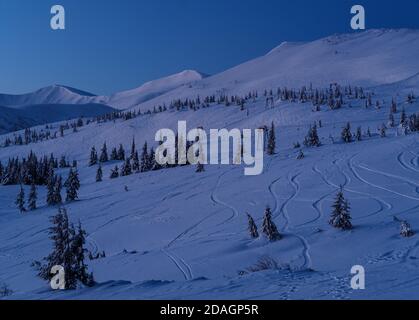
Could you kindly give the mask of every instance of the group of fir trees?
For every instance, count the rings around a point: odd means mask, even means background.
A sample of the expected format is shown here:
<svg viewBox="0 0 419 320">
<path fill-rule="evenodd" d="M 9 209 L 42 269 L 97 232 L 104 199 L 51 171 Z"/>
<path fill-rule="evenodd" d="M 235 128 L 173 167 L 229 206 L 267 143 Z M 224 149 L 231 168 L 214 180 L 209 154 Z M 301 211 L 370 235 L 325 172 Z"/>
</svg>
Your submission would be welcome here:
<svg viewBox="0 0 419 320">
<path fill-rule="evenodd" d="M 332 211 L 330 219 L 329 224 L 335 228 L 343 230 L 349 230 L 353 228 L 351 221 L 350 208 L 348 201 L 345 198 L 343 194 L 343 190 L 342 186 L 338 193 L 332 206 Z M 269 241 L 276 241 L 281 239 L 281 236 L 274 222 L 273 222 L 271 209 L 268 206 L 265 211 L 263 220 L 262 229 L 262 233 L 266 236 Z M 258 228 L 253 218 L 250 214 L 247 214 L 248 220 L 248 230 L 250 237 L 254 239 L 259 238 Z M 408 229 L 407 227 L 404 229 Z"/>
<path fill-rule="evenodd" d="M 60 208 L 57 214 L 51 218 L 52 227 L 49 229 L 50 238 L 53 242 L 53 250 L 45 259 L 45 264 L 40 266 L 38 275 L 43 279 L 50 282 L 54 276 L 52 270 L 54 266 L 61 266 L 64 270 L 65 289 L 75 289 L 81 286 L 92 286 L 95 284 L 93 274 L 88 272 L 88 267 L 85 261 L 85 255 L 87 251 L 85 248 L 86 234 L 79 221 L 77 228 L 70 222 L 68 217 L 67 212 L 64 208 Z"/>
<path fill-rule="evenodd" d="M 3 165 L 0 161 L 0 184 L 5 185 L 17 185 L 21 184 L 26 185 L 47 185 L 50 179 L 53 175 L 55 169 L 60 168 L 67 168 L 71 167 L 70 163 L 66 160 L 65 156 L 61 156 L 60 160 L 56 159 L 53 154 L 39 158 L 31 151 L 26 159 L 13 158 L 9 159 L 7 164 L 3 166 Z M 74 160 L 72 164 L 74 168 L 77 164 Z"/>
<path fill-rule="evenodd" d="M 281 239 L 281 236 L 272 218 L 272 213 L 270 207 L 267 207 L 265 210 L 262 226 L 262 233 L 266 236 L 269 241 L 277 241 Z M 248 229 L 250 236 L 254 239 L 259 237 L 259 234 L 257 226 L 254 220 L 250 214 L 247 214 L 248 220 Z"/>
<path fill-rule="evenodd" d="M 176 136 L 175 151 L 175 157 L 176 163 L 163 166 L 156 161 L 154 147 L 149 148 L 147 142 L 145 142 L 141 150 L 141 154 L 139 155 L 134 139 L 133 139 L 129 156 L 125 156 L 125 151 L 121 143 L 118 151 L 114 148 L 111 155 L 110 160 L 115 161 L 123 161 L 121 166 L 116 165 L 111 170 L 110 175 L 110 179 L 114 179 L 123 176 L 128 176 L 137 173 L 141 173 L 150 171 L 154 171 L 166 168 L 172 168 L 178 166 L 178 136 Z M 96 181 L 100 183 L 103 179 L 103 169 L 101 163 L 109 161 L 98 161 L 97 155 L 93 146 L 90 155 L 89 165 L 92 166 L 99 163 L 96 174 Z M 196 172 L 204 172 L 205 170 L 204 165 L 199 161 L 196 166 Z M 106 142 L 102 150 L 103 159 L 107 158 Z M 188 140 L 186 148 L 190 147 L 191 144 Z M 187 159 L 184 165 L 189 165 L 190 163 Z"/>
<path fill-rule="evenodd" d="M 52 174 L 48 182 L 47 187 L 47 197 L 46 201 L 47 205 L 59 205 L 63 203 L 62 199 L 61 192 L 63 185 L 61 176 Z M 21 184 L 15 203 L 17 207 L 21 213 L 28 211 L 32 211 L 37 209 L 37 201 L 38 197 L 36 185 L 32 183 L 28 197 L 28 207 L 26 208 L 25 194 L 23 186 Z M 80 183 L 77 170 L 70 169 L 68 177 L 63 186 L 66 188 L 66 202 L 70 202 L 75 201 L 78 197 L 78 191 L 80 187 Z"/>
<path fill-rule="evenodd" d="M 35 129 L 28 128 L 23 131 L 23 133 L 14 133 L 12 138 L 7 136 L 2 146 L 4 147 L 8 147 L 12 145 L 26 145 L 34 143 L 42 142 L 46 140 L 51 140 L 56 139 L 59 137 L 64 137 L 65 130 L 73 129 L 73 132 L 78 132 L 77 128 L 83 127 L 84 123 L 83 118 L 79 118 L 70 124 L 67 122 L 58 126 L 54 132 L 52 125 L 46 125 L 44 129 Z M 87 119 L 86 124 L 90 124 L 91 120 Z"/>
</svg>

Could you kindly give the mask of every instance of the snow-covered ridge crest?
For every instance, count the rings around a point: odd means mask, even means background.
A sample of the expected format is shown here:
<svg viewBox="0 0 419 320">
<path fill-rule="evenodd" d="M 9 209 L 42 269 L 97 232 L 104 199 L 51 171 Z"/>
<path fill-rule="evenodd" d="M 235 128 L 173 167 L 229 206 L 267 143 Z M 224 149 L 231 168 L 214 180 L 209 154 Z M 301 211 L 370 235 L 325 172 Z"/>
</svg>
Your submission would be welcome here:
<svg viewBox="0 0 419 320">
<path fill-rule="evenodd" d="M 123 109 L 135 106 L 152 98 L 156 97 L 174 89 L 187 85 L 203 79 L 208 76 L 195 70 L 184 70 L 182 72 L 159 79 L 147 82 L 139 87 L 129 90 L 117 93 L 111 96 L 107 100 L 108 104 L 117 108 Z"/>
<path fill-rule="evenodd" d="M 109 96 L 100 96 L 78 89 L 62 85 L 53 85 L 42 88 L 34 92 L 19 95 L 5 94 L 0 94 L 0 105 L 15 108 L 19 108 L 26 105 L 43 104 L 83 104 L 96 103 L 105 104 L 120 109 L 129 108 L 174 89 L 201 80 L 208 76 L 195 70 L 184 70 L 182 72 L 159 79 L 148 82 L 134 89 L 120 92 Z"/>
</svg>

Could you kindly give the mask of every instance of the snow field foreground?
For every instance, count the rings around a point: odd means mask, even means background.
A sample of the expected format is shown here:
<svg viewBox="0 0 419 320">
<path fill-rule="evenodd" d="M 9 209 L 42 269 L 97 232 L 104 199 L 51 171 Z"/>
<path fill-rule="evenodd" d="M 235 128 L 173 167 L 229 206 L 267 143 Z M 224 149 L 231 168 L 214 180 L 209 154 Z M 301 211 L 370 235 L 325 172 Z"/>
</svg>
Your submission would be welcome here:
<svg viewBox="0 0 419 320">
<path fill-rule="evenodd" d="M 13 146 L 0 149 L 0 159 L 4 164 L 9 157 L 26 156 L 31 149 L 40 156 L 52 153 L 57 157 L 65 154 L 70 160 L 77 159 L 81 182 L 79 201 L 66 205 L 71 222 L 81 221 L 88 233 L 87 246 L 93 255 L 105 251 L 107 257 L 87 262 L 98 283 L 96 287 L 66 292 L 52 292 L 47 283 L 38 278 L 31 263 L 46 256 L 51 251 L 51 242 L 48 238 L 49 217 L 57 213 L 57 208 L 45 206 L 46 190 L 39 187 L 39 210 L 20 215 L 14 203 L 19 186 L 0 186 L 0 282 L 6 282 L 14 292 L 11 298 L 24 299 L 282 299 L 418 298 L 419 280 L 417 276 L 419 242 L 416 237 L 403 238 L 399 235 L 400 225 L 393 218 L 407 219 L 416 232 L 419 227 L 419 143 L 417 134 L 396 136 L 394 128 L 388 130 L 386 139 L 378 137 L 377 127 L 387 122 L 389 107 L 364 109 L 361 102 L 332 111 L 324 108 L 319 112 L 312 112 L 312 105 L 275 101 L 274 109 L 267 109 L 261 97 L 254 103 L 248 103 L 249 115 L 236 106 L 216 106 L 196 111 L 171 111 L 139 117 L 131 120 L 88 125 L 61 138 L 24 146 Z M 277 148 L 275 156 L 264 155 L 264 173 L 259 176 L 244 176 L 242 166 L 206 165 L 204 173 L 195 173 L 195 167 L 184 167 L 137 174 L 110 180 L 109 175 L 115 163 L 103 164 L 104 182 L 95 183 L 96 167 L 88 167 L 89 153 L 93 145 L 98 151 L 106 140 L 109 149 L 122 143 L 128 151 L 134 136 L 139 151 L 144 142 L 153 143 L 155 131 L 164 128 L 176 128 L 179 120 L 186 120 L 189 128 L 255 128 L 275 122 Z M 328 223 L 332 202 L 341 185 L 350 204 L 354 230 L 344 232 L 331 228 Z M 253 216 L 260 229 L 266 205 L 271 208 L 274 221 L 283 237 L 280 241 L 271 243 L 263 237 L 252 241 L 247 230 L 247 212 Z M 297 140 L 301 143 L 310 125 L 319 120 L 323 122 L 318 131 L 323 145 L 318 148 L 303 148 L 305 159 L 296 160 L 297 150 L 292 146 Z M 374 135 L 349 144 L 340 143 L 340 131 L 349 120 L 353 130 L 360 125 L 365 133 L 369 126 Z M 353 291 L 350 286 L 352 265 L 363 265 L 366 271 L 366 291 Z M 250 273 L 244 272 L 265 256 L 278 262 L 278 269 Z M 408 115 L 419 111 L 418 103 L 404 106 Z M 68 170 L 58 170 L 65 178 Z M 329 138 L 330 134 L 336 139 L 333 145 Z M 383 97 L 394 93 L 387 91 Z"/>
</svg>

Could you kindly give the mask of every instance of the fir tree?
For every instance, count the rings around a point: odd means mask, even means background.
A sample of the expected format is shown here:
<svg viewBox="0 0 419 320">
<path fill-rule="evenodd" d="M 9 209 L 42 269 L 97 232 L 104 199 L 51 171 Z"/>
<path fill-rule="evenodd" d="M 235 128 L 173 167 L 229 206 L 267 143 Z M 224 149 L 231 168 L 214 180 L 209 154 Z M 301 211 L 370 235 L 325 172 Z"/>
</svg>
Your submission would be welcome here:
<svg viewBox="0 0 419 320">
<path fill-rule="evenodd" d="M 48 179 L 47 190 L 47 201 L 46 201 L 48 205 L 55 205 L 55 196 L 54 198 L 55 192 L 55 178 L 56 177 L 52 176 Z"/>
<path fill-rule="evenodd" d="M 37 209 L 37 192 L 36 187 L 34 183 L 32 183 L 29 195 L 28 202 L 28 209 L 32 211 Z"/>
<path fill-rule="evenodd" d="M 281 239 L 281 236 L 278 231 L 276 226 L 272 220 L 272 215 L 271 210 L 268 206 L 265 211 L 264 219 L 263 220 L 262 231 L 267 237 L 270 241 L 276 241 Z"/>
<path fill-rule="evenodd" d="M 251 238 L 253 238 L 254 239 L 259 237 L 259 233 L 258 232 L 257 227 L 254 220 L 250 214 L 247 214 L 248 220 L 248 230 L 250 234 Z"/>
<path fill-rule="evenodd" d="M 388 126 L 390 127 L 394 127 L 395 123 L 395 119 L 394 118 L 393 113 L 390 113 L 389 115 Z"/>
<path fill-rule="evenodd" d="M 131 148 L 131 153 L 130 158 L 133 159 L 136 152 L 136 148 L 134 136 L 133 138 Z"/>
<path fill-rule="evenodd" d="M 127 176 L 132 174 L 132 172 L 130 160 L 128 157 L 125 161 L 125 162 L 121 169 L 121 176 Z"/>
<path fill-rule="evenodd" d="M 274 124 L 272 121 L 271 128 L 269 131 L 268 143 L 267 148 L 267 154 L 269 155 L 273 155 L 275 154 L 276 144 L 275 129 Z"/>
<path fill-rule="evenodd" d="M 92 166 L 97 164 L 98 160 L 97 152 L 96 151 L 95 147 L 92 147 L 90 154 L 89 166 Z"/>
<path fill-rule="evenodd" d="M 61 204 L 62 202 L 61 192 L 62 186 L 62 177 L 60 176 L 58 176 L 56 180 L 55 185 L 53 199 L 54 204 Z"/>
<path fill-rule="evenodd" d="M 119 160 L 118 159 L 118 153 L 116 148 L 113 148 L 111 154 L 110 160 L 113 161 Z"/>
<path fill-rule="evenodd" d="M 141 159 L 140 170 L 141 172 L 145 172 L 149 170 L 149 160 L 148 149 L 147 142 L 145 142 L 142 150 Z"/>
<path fill-rule="evenodd" d="M 329 219 L 329 224 L 336 228 L 344 230 L 348 230 L 352 229 L 352 226 L 350 212 L 350 208 L 348 203 L 343 194 L 343 189 L 342 186 L 337 195 L 332 207 L 333 209 L 330 220 Z"/>
<path fill-rule="evenodd" d="M 22 186 L 20 186 L 20 190 L 17 196 L 15 203 L 21 213 L 22 213 L 26 211 L 25 206 L 25 194 L 24 190 Z"/>
<path fill-rule="evenodd" d="M 403 125 L 404 125 L 407 119 L 406 113 L 404 108 L 403 108 L 401 113 L 400 120 L 400 124 Z"/>
<path fill-rule="evenodd" d="M 70 169 L 69 175 L 65 183 L 66 191 L 67 192 L 66 201 L 69 202 L 75 201 L 78 197 L 78 191 L 80 187 L 80 184 L 77 170 L 73 171 L 74 170 Z"/>
<path fill-rule="evenodd" d="M 411 228 L 410 224 L 406 221 L 401 221 L 400 231 L 400 235 L 403 237 L 411 237 L 415 234 L 414 233 Z"/>
<path fill-rule="evenodd" d="M 155 167 L 156 161 L 155 156 L 155 152 L 153 147 L 152 146 L 149 152 L 148 161 L 148 166 L 147 164 L 148 170 L 154 170 L 156 166 Z"/>
<path fill-rule="evenodd" d="M 392 114 L 397 113 L 397 104 L 393 98 L 391 105 L 391 112 Z"/>
<path fill-rule="evenodd" d="M 121 143 L 119 146 L 117 158 L 118 160 L 123 161 L 125 160 L 125 151 Z"/>
<path fill-rule="evenodd" d="M 345 143 L 349 143 L 352 142 L 352 136 L 350 123 L 348 122 L 346 126 L 343 129 L 341 135 L 342 139 Z"/>
<path fill-rule="evenodd" d="M 53 276 L 51 273 L 52 267 L 58 265 L 63 267 L 65 271 L 66 289 L 68 283 L 67 281 L 70 276 L 70 271 L 69 269 L 71 264 L 68 260 L 70 251 L 70 247 L 71 237 L 73 236 L 72 231 L 70 227 L 66 210 L 60 207 L 58 214 L 50 218 L 50 220 L 53 225 L 49 230 L 50 238 L 54 243 L 53 248 L 53 252 L 46 257 L 45 259 L 47 263 L 40 268 L 39 276 L 44 279 L 50 281 Z"/>
<path fill-rule="evenodd" d="M 383 123 L 380 129 L 379 128 L 380 133 L 380 137 L 383 138 L 387 137 L 386 136 L 386 131 L 387 129 L 385 125 Z"/>
<path fill-rule="evenodd" d="M 111 170 L 110 179 L 114 179 L 119 177 L 119 170 L 118 166 L 115 166 L 115 168 Z"/>
<path fill-rule="evenodd" d="M 138 172 L 140 169 L 140 163 L 138 153 L 139 152 L 135 151 L 133 156 L 132 159 L 132 169 L 134 172 Z"/>
<path fill-rule="evenodd" d="M 85 253 L 88 251 L 84 248 L 86 240 L 85 240 L 87 233 L 83 229 L 80 222 L 79 222 L 77 230 L 72 240 L 70 249 L 74 260 L 74 263 L 72 267 L 72 272 L 75 279 L 80 282 L 84 285 L 90 287 L 94 285 L 94 278 L 92 273 L 88 274 L 88 267 L 85 262 Z"/>
<path fill-rule="evenodd" d="M 102 148 L 101 153 L 99 160 L 100 162 L 105 163 L 103 162 L 108 162 L 109 158 L 108 160 L 108 155 L 106 142 L 105 142 Z"/>
<path fill-rule="evenodd" d="M 315 124 L 314 126 L 310 126 L 308 133 L 305 138 L 304 141 L 304 145 L 307 147 L 318 147 L 321 145 L 319 137 L 317 131 L 317 127 Z"/>
<path fill-rule="evenodd" d="M 60 208 L 58 214 L 50 218 L 50 220 L 53 225 L 49 230 L 50 238 L 53 242 L 53 251 L 45 258 L 46 264 L 40 268 L 38 275 L 43 279 L 50 281 L 54 275 L 51 273 L 52 267 L 58 265 L 63 267 L 65 272 L 65 289 L 76 289 L 81 284 L 87 286 L 92 286 L 94 283 L 93 275 L 87 273 L 87 266 L 84 261 L 84 256 L 87 250 L 84 248 L 86 232 L 82 228 L 80 223 L 77 232 L 69 221 L 66 209 Z"/>
<path fill-rule="evenodd" d="M 96 177 L 96 182 L 100 182 L 102 181 L 103 173 L 102 168 L 100 165 L 97 170 Z"/>
<path fill-rule="evenodd" d="M 356 133 L 356 139 L 357 141 L 361 141 L 362 139 L 362 131 L 361 127 L 358 127 Z"/>
<path fill-rule="evenodd" d="M 305 156 L 302 150 L 299 150 L 299 152 L 296 159 L 299 160 L 301 160 L 305 158 Z"/>
</svg>

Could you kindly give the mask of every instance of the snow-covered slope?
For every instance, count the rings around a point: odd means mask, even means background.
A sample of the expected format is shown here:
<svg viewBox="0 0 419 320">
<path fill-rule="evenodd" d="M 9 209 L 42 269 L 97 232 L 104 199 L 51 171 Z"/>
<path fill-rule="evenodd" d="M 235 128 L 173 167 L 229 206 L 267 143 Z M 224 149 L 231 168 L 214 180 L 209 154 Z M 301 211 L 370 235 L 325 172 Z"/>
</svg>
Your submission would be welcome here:
<svg viewBox="0 0 419 320">
<path fill-rule="evenodd" d="M 388 84 L 406 79 L 415 75 L 419 72 L 419 60 L 417 56 L 419 49 L 419 30 L 401 29 L 375 29 L 362 32 L 332 36 L 306 43 L 283 43 L 264 56 L 255 59 L 205 79 L 195 84 L 191 90 L 185 90 L 181 88 L 172 91 L 165 95 L 166 103 L 177 97 L 195 97 L 199 95 L 207 95 L 216 92 L 222 92 L 235 94 L 239 93 L 244 94 L 252 90 L 281 87 L 320 86 L 326 87 L 333 83 L 359 85 L 368 87 Z M 145 104 L 149 107 L 162 101 L 163 96 L 155 100 L 150 100 Z"/>
<path fill-rule="evenodd" d="M 419 95 L 419 73 L 418 73 L 413 76 L 406 79 L 389 84 L 379 86 L 375 88 L 376 91 L 381 93 L 392 92 L 396 92 L 399 94 L 406 94 L 404 95 L 410 94 Z"/>
<path fill-rule="evenodd" d="M 419 254 L 416 237 L 405 238 L 399 237 L 399 223 L 392 218 L 407 219 L 416 231 L 419 221 L 417 214 L 419 199 L 419 169 L 418 158 L 419 142 L 417 134 L 397 137 L 395 129 L 389 130 L 386 138 L 379 138 L 375 129 L 388 118 L 388 108 L 365 109 L 361 101 L 355 101 L 339 110 L 314 112 L 311 105 L 276 101 L 274 108 L 265 108 L 265 98 L 261 97 L 254 102 L 248 103 L 249 115 L 237 106 L 214 106 L 196 111 L 174 111 L 142 116 L 128 121 L 118 121 L 85 126 L 75 133 L 66 133 L 64 137 L 31 145 L 0 149 L 0 160 L 4 163 L 9 157 L 26 155 L 32 149 L 39 155 L 54 153 L 57 157 L 63 154 L 78 161 L 82 187 L 79 201 L 66 205 L 72 221 L 80 220 L 89 233 L 86 246 L 94 254 L 105 250 L 106 258 L 87 261 L 99 284 L 91 289 L 54 293 L 36 274 L 30 263 L 47 255 L 52 247 L 48 236 L 49 217 L 57 212 L 57 208 L 46 206 L 46 188 L 39 188 L 39 207 L 38 211 L 20 214 L 13 203 L 19 186 L 0 186 L 0 280 L 7 283 L 15 292 L 10 298 L 74 299 L 78 298 L 101 299 L 182 298 L 199 299 L 287 299 L 418 298 L 419 283 L 417 273 Z M 95 145 L 98 150 L 106 140 L 109 149 L 122 143 L 128 151 L 134 136 L 139 151 L 144 141 L 152 142 L 156 131 L 162 127 L 175 128 L 178 120 L 186 120 L 189 128 L 200 126 L 207 128 L 255 128 L 274 121 L 277 131 L 277 154 L 271 157 L 266 156 L 262 176 L 245 177 L 241 166 L 206 166 L 205 173 L 197 174 L 192 166 L 131 175 L 113 180 L 109 179 L 110 169 L 121 162 L 103 164 L 104 178 L 102 183 L 95 183 L 96 167 L 88 167 L 90 148 Z M 271 244 L 263 237 L 253 241 L 248 236 L 246 211 L 252 214 L 260 228 L 266 204 L 272 208 L 273 218 L 283 236 L 282 240 Z M 355 229 L 347 232 L 332 229 L 328 223 L 332 203 L 340 184 L 349 203 Z M 304 148 L 305 159 L 297 160 L 293 142 L 302 140 L 311 124 L 319 119 L 324 123 L 319 132 L 323 145 L 319 148 Z M 346 144 L 339 143 L 340 130 L 348 120 L 354 127 L 371 128 L 373 137 L 364 136 L 363 141 Z M 367 290 L 355 291 L 350 288 L 351 266 L 361 264 L 367 269 Z M 282 267 L 278 270 L 268 270 L 240 276 L 238 272 L 254 265 L 263 256 L 274 258 Z M 419 111 L 418 102 L 405 106 L 409 115 Z M 66 176 L 67 170 L 58 169 L 57 173 Z M 388 92 L 387 96 L 397 96 L 397 92 Z M 335 143 L 330 142 L 329 135 L 335 136 Z M 404 104 L 401 95 L 397 102 Z M 381 95 L 373 98 L 381 101 Z"/>
<path fill-rule="evenodd" d="M 124 109 L 137 106 L 138 104 L 159 96 L 167 92 L 177 88 L 192 84 L 206 77 L 206 75 L 193 70 L 187 70 L 180 73 L 156 80 L 148 82 L 137 88 L 130 90 L 114 94 L 108 98 L 107 103 L 119 109 Z"/>
<path fill-rule="evenodd" d="M 419 62 L 416 55 L 419 49 L 419 31 L 404 29 L 402 30 L 374 30 L 358 33 L 332 36 L 307 43 L 284 43 L 266 55 L 238 66 L 208 79 L 207 83 L 215 83 L 220 86 L 229 87 L 232 83 L 236 87 L 254 86 L 256 82 L 260 86 L 268 87 L 278 85 L 295 87 L 308 84 L 307 79 L 315 86 L 326 86 L 331 83 L 349 83 L 367 86 L 396 82 L 416 74 L 419 70 Z"/>
</svg>

